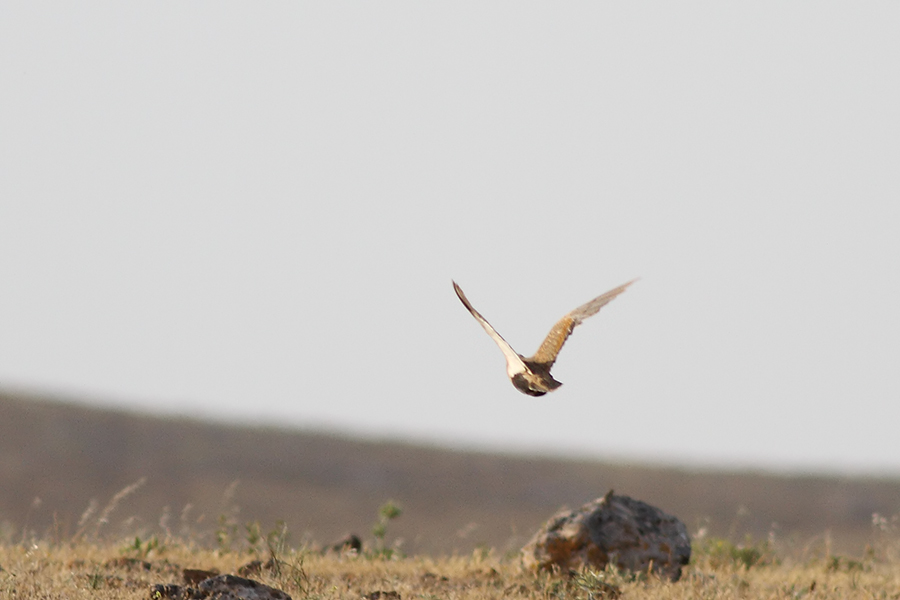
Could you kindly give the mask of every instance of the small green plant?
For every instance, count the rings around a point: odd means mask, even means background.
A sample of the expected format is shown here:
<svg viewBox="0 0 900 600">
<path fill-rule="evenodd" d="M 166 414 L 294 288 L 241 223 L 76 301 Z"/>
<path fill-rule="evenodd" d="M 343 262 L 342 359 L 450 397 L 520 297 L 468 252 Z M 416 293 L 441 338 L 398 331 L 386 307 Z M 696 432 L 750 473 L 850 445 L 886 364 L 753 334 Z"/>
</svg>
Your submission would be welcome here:
<svg viewBox="0 0 900 600">
<path fill-rule="evenodd" d="M 851 573 L 855 571 L 866 571 L 870 569 L 865 562 L 838 555 L 832 555 L 827 559 L 826 566 L 826 571 L 833 572 L 844 572 Z"/>
<path fill-rule="evenodd" d="M 236 523 L 225 514 L 220 514 L 218 521 L 218 525 L 215 532 L 216 541 L 220 550 L 224 552 L 230 550 L 234 539 L 236 539 L 238 527 Z"/>
<path fill-rule="evenodd" d="M 767 541 L 756 543 L 748 536 L 742 544 L 735 544 L 725 539 L 712 537 L 705 539 L 698 549 L 697 558 L 704 558 L 715 568 L 730 565 L 741 567 L 748 569 L 757 565 L 774 563 L 775 559 Z"/>
<path fill-rule="evenodd" d="M 215 537 L 220 551 L 225 552 L 231 550 L 232 544 L 236 541 L 239 527 L 238 522 L 239 507 L 233 501 L 239 482 L 235 480 L 228 486 L 223 494 L 222 503 L 223 511 L 219 516 L 217 522 L 218 526 L 215 532 Z"/>
<path fill-rule="evenodd" d="M 101 589 L 105 581 L 104 576 L 97 570 L 93 570 L 88 576 L 88 582 L 90 589 L 95 590 Z"/>
<path fill-rule="evenodd" d="M 122 548 L 122 554 L 131 554 L 138 558 L 145 559 L 154 551 L 161 552 L 162 547 L 156 535 L 152 535 L 147 540 L 142 540 L 139 536 L 135 536 L 134 540 Z"/>
<path fill-rule="evenodd" d="M 245 532 L 245 536 L 248 547 L 248 553 L 257 555 L 261 553 L 263 538 L 260 527 L 259 521 L 244 524 Z"/>
<path fill-rule="evenodd" d="M 393 556 L 394 550 L 386 547 L 385 540 L 388 522 L 399 517 L 402 513 L 401 508 L 394 501 L 389 500 L 379 508 L 378 519 L 374 525 L 372 533 L 375 539 L 375 547 L 373 552 L 373 556 L 389 559 Z"/>
</svg>

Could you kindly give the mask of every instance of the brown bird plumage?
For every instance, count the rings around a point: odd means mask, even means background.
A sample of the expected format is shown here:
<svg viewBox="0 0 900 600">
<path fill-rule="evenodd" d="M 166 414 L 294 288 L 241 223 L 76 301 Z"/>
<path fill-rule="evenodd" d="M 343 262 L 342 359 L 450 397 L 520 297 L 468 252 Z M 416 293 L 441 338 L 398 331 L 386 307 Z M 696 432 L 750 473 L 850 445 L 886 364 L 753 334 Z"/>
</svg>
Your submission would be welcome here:
<svg viewBox="0 0 900 600">
<path fill-rule="evenodd" d="M 501 349 L 507 361 L 507 373 L 514 386 L 523 393 L 534 396 L 541 396 L 563 385 L 553 378 L 550 371 L 561 349 L 576 326 L 582 323 L 587 318 L 597 313 L 600 309 L 626 290 L 635 281 L 633 280 L 605 293 L 568 313 L 555 324 L 535 354 L 528 358 L 519 355 L 471 304 L 459 286 L 453 282 L 455 292 L 466 308 Z"/>
</svg>

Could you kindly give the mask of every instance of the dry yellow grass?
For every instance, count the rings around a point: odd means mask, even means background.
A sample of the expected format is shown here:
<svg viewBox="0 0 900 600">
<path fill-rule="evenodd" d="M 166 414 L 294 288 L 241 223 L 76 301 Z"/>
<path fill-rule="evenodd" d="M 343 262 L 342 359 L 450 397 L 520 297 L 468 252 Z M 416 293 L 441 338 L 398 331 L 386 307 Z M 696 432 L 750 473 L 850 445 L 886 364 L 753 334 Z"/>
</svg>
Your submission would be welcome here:
<svg viewBox="0 0 900 600">
<path fill-rule="evenodd" d="M 396 592 L 402 600 L 598 600 L 611 597 L 638 599 L 740 598 L 745 599 L 792 598 L 825 599 L 900 598 L 900 563 L 893 540 L 869 552 L 865 558 L 854 559 L 832 556 L 798 558 L 780 557 L 766 545 L 742 548 L 716 540 L 699 543 L 693 561 L 679 582 L 672 583 L 645 576 L 630 576 L 612 571 L 571 574 L 535 574 L 522 570 L 514 556 L 499 556 L 491 551 L 480 551 L 468 556 L 379 558 L 368 555 L 326 555 L 308 550 L 274 551 L 279 558 L 278 569 L 265 569 L 252 578 L 289 593 L 296 600 L 356 600 L 378 592 Z M 152 585 L 170 583 L 183 584 L 182 569 L 190 568 L 232 573 L 255 558 L 268 559 L 265 541 L 236 550 L 199 548 L 189 541 L 172 539 L 159 544 L 138 540 L 117 543 L 28 541 L 0 545 L 0 597 L 16 600 L 81 599 L 150 599 Z M 397 598 L 392 594 L 382 594 L 382 600 Z"/>
</svg>

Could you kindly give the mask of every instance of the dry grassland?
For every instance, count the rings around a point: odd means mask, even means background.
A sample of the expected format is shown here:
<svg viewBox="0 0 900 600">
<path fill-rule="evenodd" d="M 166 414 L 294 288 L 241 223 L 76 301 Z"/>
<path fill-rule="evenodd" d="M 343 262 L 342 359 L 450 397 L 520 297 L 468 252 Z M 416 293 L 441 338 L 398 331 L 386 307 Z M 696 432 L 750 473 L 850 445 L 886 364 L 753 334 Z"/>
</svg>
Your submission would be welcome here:
<svg viewBox="0 0 900 600">
<path fill-rule="evenodd" d="M 0 597 L 13 600 L 90 599 L 151 599 L 153 586 L 161 584 L 185 585 L 185 568 L 236 574 L 243 566 L 257 559 L 265 565 L 249 577 L 290 594 L 294 600 L 501 600 L 557 600 L 738 598 L 750 600 L 775 598 L 842 599 L 900 598 L 900 545 L 895 522 L 884 521 L 865 556 L 857 559 L 827 554 L 822 547 L 798 549 L 780 548 L 777 543 L 735 545 L 721 539 L 695 539 L 693 558 L 680 581 L 673 583 L 642 574 L 620 573 L 613 569 L 575 573 L 534 573 L 522 569 L 514 552 L 503 555 L 483 548 L 469 555 L 440 557 L 406 556 L 390 548 L 379 548 L 377 538 L 360 552 L 324 553 L 310 547 L 290 548 L 283 533 L 263 536 L 251 528 L 235 539 L 220 535 L 220 548 L 213 550 L 181 538 L 124 540 L 114 543 L 83 538 L 63 542 L 32 539 L 0 544 Z"/>
<path fill-rule="evenodd" d="M 648 577 L 630 577 L 611 571 L 561 575 L 528 573 L 520 569 L 516 561 L 495 556 L 492 552 L 437 559 L 418 557 L 390 559 L 340 556 L 292 551 L 281 555 L 280 569 L 267 571 L 253 577 L 261 582 L 288 592 L 294 599 L 337 600 L 368 598 L 395 599 L 418 600 L 581 599 L 616 597 L 634 599 L 742 598 L 747 599 L 780 598 L 839 599 L 900 598 L 900 563 L 872 560 L 861 562 L 823 560 L 800 564 L 785 562 L 747 566 L 742 563 L 716 561 L 708 555 L 698 557 L 679 582 L 671 583 Z M 197 568 L 232 573 L 254 557 L 243 553 L 202 550 L 185 545 L 170 546 L 140 561 L 122 560 L 121 549 L 113 545 L 40 543 L 0 547 L 0 596 L 15 600 L 58 599 L 149 599 L 154 584 L 182 583 L 182 568 Z"/>
</svg>

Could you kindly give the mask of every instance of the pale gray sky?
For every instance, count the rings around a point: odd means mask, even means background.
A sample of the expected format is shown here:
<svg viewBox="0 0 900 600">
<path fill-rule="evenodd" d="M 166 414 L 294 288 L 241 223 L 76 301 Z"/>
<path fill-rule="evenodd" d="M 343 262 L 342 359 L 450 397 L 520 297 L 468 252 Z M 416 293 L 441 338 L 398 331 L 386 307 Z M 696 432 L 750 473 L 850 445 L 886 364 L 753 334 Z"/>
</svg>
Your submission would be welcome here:
<svg viewBox="0 0 900 600">
<path fill-rule="evenodd" d="M 900 3 L 536 3 L 515 1 L 431 3 L 29 2 L 0 5 L 0 386 L 65 394 L 122 406 L 476 446 L 719 466 L 900 472 L 900 42 Z M 506 380 L 503 356 L 453 295 L 451 277 L 515 348 L 530 355 L 557 318 L 582 302 L 638 275 L 643 279 L 575 332 L 554 371 L 563 388 L 537 400 L 520 394 Z"/>
</svg>

